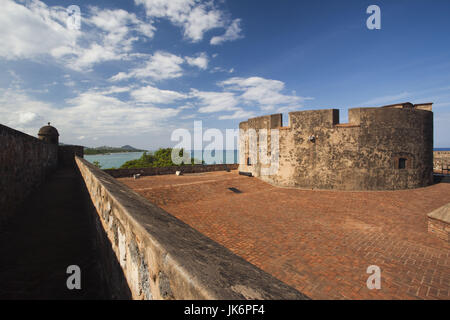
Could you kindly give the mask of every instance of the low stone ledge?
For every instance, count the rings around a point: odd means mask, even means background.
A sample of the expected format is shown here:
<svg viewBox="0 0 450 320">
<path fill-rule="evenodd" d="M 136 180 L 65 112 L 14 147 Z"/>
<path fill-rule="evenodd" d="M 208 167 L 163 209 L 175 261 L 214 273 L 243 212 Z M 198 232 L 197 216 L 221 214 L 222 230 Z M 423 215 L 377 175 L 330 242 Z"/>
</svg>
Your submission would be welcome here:
<svg viewBox="0 0 450 320">
<path fill-rule="evenodd" d="M 123 271 L 134 299 L 226 299 L 230 300 L 251 299 L 308 299 L 306 296 L 246 261 L 150 202 L 104 172 L 78 156 L 76 162 L 95 206 L 101 222 Z"/>
<path fill-rule="evenodd" d="M 435 235 L 439 238 L 448 242 L 450 242 L 450 203 L 449 203 L 435 210 L 428 214 L 428 232 Z"/>
<path fill-rule="evenodd" d="M 183 173 L 197 173 L 219 171 L 236 170 L 240 164 L 226 164 L 204 165 L 200 164 L 198 165 L 185 165 L 181 166 L 159 167 L 140 168 L 122 169 L 108 169 L 102 170 L 115 178 L 131 177 L 135 174 L 139 174 L 142 176 L 151 176 L 156 175 L 175 174 L 177 170 Z"/>
</svg>

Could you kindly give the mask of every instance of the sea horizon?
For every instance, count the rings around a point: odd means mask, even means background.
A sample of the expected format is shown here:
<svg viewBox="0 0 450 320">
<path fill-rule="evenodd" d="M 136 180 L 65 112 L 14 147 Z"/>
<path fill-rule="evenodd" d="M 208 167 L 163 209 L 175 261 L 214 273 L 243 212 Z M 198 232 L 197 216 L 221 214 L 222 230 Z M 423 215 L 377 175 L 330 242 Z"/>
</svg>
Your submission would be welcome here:
<svg viewBox="0 0 450 320">
<path fill-rule="evenodd" d="M 94 161 L 98 161 L 102 169 L 120 168 L 125 162 L 132 160 L 139 159 L 144 152 L 121 152 L 119 153 L 98 154 L 94 155 L 85 155 L 84 157 L 88 162 L 94 163 Z M 217 153 L 222 153 L 222 157 L 219 157 L 219 159 L 215 159 L 215 155 L 212 156 L 208 155 L 209 151 L 205 150 L 186 150 L 191 152 L 191 157 L 203 160 L 207 164 L 231 164 L 238 163 L 238 150 L 219 150 L 215 152 L 219 152 Z M 154 152 L 153 150 L 149 150 L 146 152 Z"/>
</svg>

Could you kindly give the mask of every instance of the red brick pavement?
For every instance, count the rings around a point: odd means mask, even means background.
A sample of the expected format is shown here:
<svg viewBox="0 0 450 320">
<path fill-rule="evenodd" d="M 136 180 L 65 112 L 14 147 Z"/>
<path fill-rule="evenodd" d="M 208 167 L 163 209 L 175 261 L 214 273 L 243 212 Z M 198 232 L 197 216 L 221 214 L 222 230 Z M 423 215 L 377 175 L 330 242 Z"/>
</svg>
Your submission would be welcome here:
<svg viewBox="0 0 450 320">
<path fill-rule="evenodd" d="M 137 180 L 127 178 L 119 179 L 154 203 L 250 262 L 315 299 L 449 299 L 450 277 L 449 259 L 450 251 L 449 244 L 427 233 L 427 213 L 447 203 L 450 195 L 450 184 L 440 184 L 413 190 L 373 192 L 348 192 L 289 189 L 274 187 L 258 179 L 240 176 L 235 172 L 214 172 L 181 176 L 170 175 L 145 177 Z M 378 265 L 381 269 L 381 290 L 369 290 L 365 284 L 369 276 L 366 272 L 368 265 Z M 238 194 L 227 189 L 233 186 L 243 192 Z"/>
</svg>

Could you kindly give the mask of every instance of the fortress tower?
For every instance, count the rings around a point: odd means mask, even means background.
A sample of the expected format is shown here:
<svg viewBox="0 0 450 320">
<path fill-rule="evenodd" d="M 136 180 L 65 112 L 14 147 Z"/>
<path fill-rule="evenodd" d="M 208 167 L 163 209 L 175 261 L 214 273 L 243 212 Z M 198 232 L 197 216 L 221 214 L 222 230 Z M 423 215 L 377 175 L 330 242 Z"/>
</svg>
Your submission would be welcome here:
<svg viewBox="0 0 450 320">
<path fill-rule="evenodd" d="M 359 108 L 349 109 L 349 123 L 339 124 L 339 110 L 334 109 L 322 110 L 313 110 L 289 113 L 289 127 L 282 127 L 282 114 L 277 114 L 253 118 L 240 124 L 240 171 L 249 173 L 276 186 L 296 187 L 313 189 L 360 190 L 393 190 L 423 187 L 431 184 L 433 180 L 433 122 L 432 103 L 419 104 L 403 103 L 375 108 Z M 266 152 L 268 157 L 275 157 L 275 137 L 278 141 L 279 161 L 276 170 L 268 170 L 274 165 L 261 158 L 261 153 Z M 260 133 L 267 132 L 267 139 L 262 139 Z"/>
<path fill-rule="evenodd" d="M 59 143 L 59 134 L 56 128 L 50 125 L 49 121 L 48 125 L 41 128 L 38 133 L 38 138 L 41 140 L 49 143 L 58 145 Z"/>
</svg>

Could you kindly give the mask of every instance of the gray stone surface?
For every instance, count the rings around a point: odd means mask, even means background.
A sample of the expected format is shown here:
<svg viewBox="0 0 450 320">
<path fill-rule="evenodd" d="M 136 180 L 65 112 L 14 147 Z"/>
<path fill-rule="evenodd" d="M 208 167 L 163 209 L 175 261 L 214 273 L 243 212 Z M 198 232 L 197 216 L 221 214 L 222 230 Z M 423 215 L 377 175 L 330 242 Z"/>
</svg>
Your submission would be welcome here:
<svg viewBox="0 0 450 320">
<path fill-rule="evenodd" d="M 349 109 L 349 123 L 339 124 L 339 109 L 312 110 L 289 113 L 289 126 L 282 127 L 281 114 L 259 117 L 240 123 L 241 135 L 240 162 L 239 171 L 250 172 L 255 176 L 275 185 L 313 189 L 361 190 L 391 190 L 415 188 L 427 186 L 433 182 L 433 115 L 430 104 L 411 108 L 404 108 L 400 105 L 381 108 L 363 108 Z M 251 154 L 250 141 L 246 134 L 251 128 L 260 133 L 262 128 L 268 130 L 269 142 L 266 150 L 271 151 L 271 130 L 279 129 L 279 167 L 276 172 L 265 176 L 262 171 L 269 166 L 263 163 L 258 155 Z M 399 169 L 399 159 L 406 159 L 406 168 Z M 254 162 L 248 165 L 248 157 Z M 261 148 L 259 140 L 256 145 Z"/>
<path fill-rule="evenodd" d="M 0 210 L 0 225 L 6 221 L 29 195 L 38 189 L 45 180 L 46 176 L 56 168 L 57 164 L 57 158 L 58 146 L 56 145 L 44 142 L 36 138 L 2 125 L 0 125 Z"/>
<path fill-rule="evenodd" d="M 239 164 L 218 164 L 214 165 L 185 165 L 181 166 L 161 167 L 154 167 L 134 169 L 105 169 L 104 171 L 110 175 L 115 178 L 129 177 L 133 177 L 135 175 L 146 176 L 161 175 L 170 174 L 174 174 L 179 170 L 181 174 L 186 173 L 196 173 L 218 171 L 223 171 L 234 170 L 238 168 Z"/>
<path fill-rule="evenodd" d="M 9 299 L 110 299 L 111 295 L 100 266 L 100 252 L 96 243 L 96 233 L 94 224 L 95 212 L 83 182 L 74 168 L 60 168 L 48 178 L 46 182 L 18 208 L 16 214 L 9 219 L 0 232 L 0 300 Z M 66 271 L 69 265 L 76 265 L 80 267 L 81 273 L 81 290 L 69 290 L 65 284 L 69 275 Z"/>
<path fill-rule="evenodd" d="M 81 158 L 75 158 L 97 211 L 102 226 L 109 240 L 117 260 L 121 262 L 122 269 L 134 299 L 270 299 L 307 299 L 306 296 L 234 254 L 229 250 L 208 238 L 147 200 L 107 174 Z M 110 212 L 108 221 L 102 217 L 105 211 Z M 121 246 L 121 237 L 125 243 Z"/>
<path fill-rule="evenodd" d="M 433 211 L 428 214 L 428 217 L 434 219 L 439 220 L 448 224 L 450 224 L 450 203 L 447 204 Z"/>
</svg>

